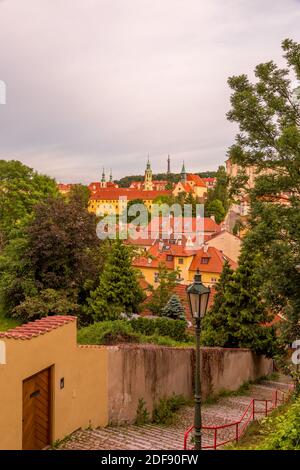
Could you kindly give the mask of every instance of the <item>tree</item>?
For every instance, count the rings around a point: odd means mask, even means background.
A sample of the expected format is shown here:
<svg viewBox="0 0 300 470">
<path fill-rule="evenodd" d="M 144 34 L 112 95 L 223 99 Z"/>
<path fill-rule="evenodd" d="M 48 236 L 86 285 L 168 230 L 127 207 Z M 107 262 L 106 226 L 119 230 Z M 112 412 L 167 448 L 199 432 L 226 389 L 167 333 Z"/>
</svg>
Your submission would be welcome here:
<svg viewBox="0 0 300 470">
<path fill-rule="evenodd" d="M 160 315 L 162 314 L 163 309 L 171 296 L 173 290 L 177 283 L 180 272 L 178 269 L 173 271 L 169 271 L 164 263 L 160 263 L 158 269 L 157 279 L 159 284 L 157 288 L 149 287 L 152 292 L 151 299 L 147 305 L 150 310 L 155 314 Z"/>
<path fill-rule="evenodd" d="M 96 219 L 94 215 L 86 211 L 80 200 L 72 199 L 67 203 L 62 198 L 48 199 L 45 203 L 37 205 L 35 209 L 35 219 L 27 226 L 28 245 L 24 256 L 30 260 L 38 289 L 56 289 L 81 288 L 86 280 L 92 278 L 97 274 L 98 270 L 93 261 L 94 252 L 99 248 L 100 242 L 96 234 Z"/>
<path fill-rule="evenodd" d="M 45 289 L 39 293 L 39 295 L 31 297 L 26 297 L 24 301 L 15 307 L 12 312 L 12 317 L 21 321 L 22 323 L 35 320 L 44 317 L 51 315 L 78 315 L 80 308 L 77 302 L 76 295 L 72 296 L 70 295 L 70 291 L 65 291 L 61 290 L 57 291 L 52 289 Z"/>
<path fill-rule="evenodd" d="M 204 344 L 212 346 L 230 347 L 237 348 L 242 347 L 249 348 L 259 354 L 264 354 L 271 356 L 275 353 L 276 345 L 276 339 L 274 327 L 265 326 L 270 319 L 265 303 L 259 293 L 259 279 L 255 274 L 257 260 L 247 256 L 247 253 L 243 252 L 240 258 L 240 264 L 234 274 L 226 263 L 224 266 L 224 270 L 218 285 L 216 302 L 204 321 L 204 332 L 203 336 Z"/>
<path fill-rule="evenodd" d="M 147 225 L 148 223 L 149 212 L 147 208 L 142 199 L 132 199 L 134 200 L 129 200 L 125 209 L 123 213 L 120 217 L 120 221 L 122 221 L 126 220 L 126 215 L 127 217 L 127 221 L 128 223 L 132 223 L 135 219 L 141 215 L 141 212 L 139 211 L 133 215 L 129 215 L 129 211 L 132 206 L 138 205 L 142 205 L 145 209 L 145 213 L 147 216 L 144 222 L 146 223 L 143 225 Z"/>
<path fill-rule="evenodd" d="M 207 203 L 206 208 L 206 216 L 210 216 L 209 217 L 213 215 L 215 218 L 216 223 L 220 224 L 224 219 L 226 214 L 226 211 L 224 207 L 222 202 L 218 199 L 215 199 Z"/>
<path fill-rule="evenodd" d="M 133 313 L 138 312 L 139 304 L 144 300 L 145 296 L 138 282 L 138 271 L 132 267 L 133 252 L 131 248 L 125 245 L 121 240 L 118 239 L 111 242 L 110 250 L 99 278 L 99 285 L 95 290 L 91 291 L 86 310 L 86 314 L 91 315 L 95 321 L 100 321 L 106 319 L 114 319 L 118 317 L 121 312 L 128 313 Z"/>
<path fill-rule="evenodd" d="M 47 176 L 41 175 L 18 161 L 10 161 L 0 160 L 0 249 L 23 227 L 32 214 L 35 205 L 41 202 L 51 196 L 56 197 L 58 193 L 55 181 Z"/>
<path fill-rule="evenodd" d="M 226 341 L 226 324 L 225 295 L 226 290 L 229 284 L 233 279 L 234 272 L 231 268 L 228 260 L 225 260 L 220 278 L 219 279 L 215 286 L 215 293 L 213 305 L 206 314 L 202 322 L 202 334 L 203 344 L 207 346 L 223 345 Z"/>
<path fill-rule="evenodd" d="M 90 192 L 87 186 L 81 184 L 77 184 L 72 186 L 70 190 L 67 194 L 67 199 L 70 201 L 74 201 L 86 208 L 88 207 L 90 196 Z"/>
<path fill-rule="evenodd" d="M 175 295 L 172 295 L 167 303 L 163 309 L 161 313 L 162 316 L 165 316 L 169 318 L 180 320 L 185 320 L 185 311 L 183 306 L 178 296 L 174 294 Z"/>
<path fill-rule="evenodd" d="M 94 285 L 101 268 L 101 260 L 100 241 L 96 235 L 96 220 L 94 215 L 87 212 L 81 203 L 72 198 L 68 203 L 63 197 L 51 198 L 36 206 L 30 221 L 23 229 L 22 236 L 11 239 L 7 244 L 0 257 L 0 296 L 2 307 L 7 315 L 11 315 L 15 308 L 25 302 L 17 312 L 24 312 L 27 308 L 30 315 L 30 305 L 37 301 L 44 302 L 43 298 L 37 299 L 41 292 L 50 289 L 67 293 L 73 304 L 76 297 L 78 304 L 84 304 L 87 293 L 87 286 L 91 289 Z"/>
<path fill-rule="evenodd" d="M 296 268 L 300 263 L 300 171 L 300 103 L 296 98 L 290 81 L 293 74 L 300 80 L 300 44 L 286 38 L 282 44 L 287 67 L 281 69 L 272 61 L 258 65 L 255 69 L 256 81 L 252 84 L 246 75 L 234 76 L 227 81 L 233 92 L 231 98 L 231 109 L 228 114 L 228 119 L 239 125 L 240 131 L 237 135 L 235 144 L 229 149 L 229 157 L 243 168 L 254 165 L 258 173 L 254 189 L 249 191 L 251 206 L 251 216 L 249 222 L 249 232 L 245 240 L 245 244 L 248 250 L 263 255 L 264 263 L 260 267 L 261 291 L 273 310 L 282 312 L 287 320 L 280 339 L 287 342 L 298 338 L 300 315 L 300 274 Z M 282 204 L 280 200 L 283 195 L 287 204 Z"/>
</svg>

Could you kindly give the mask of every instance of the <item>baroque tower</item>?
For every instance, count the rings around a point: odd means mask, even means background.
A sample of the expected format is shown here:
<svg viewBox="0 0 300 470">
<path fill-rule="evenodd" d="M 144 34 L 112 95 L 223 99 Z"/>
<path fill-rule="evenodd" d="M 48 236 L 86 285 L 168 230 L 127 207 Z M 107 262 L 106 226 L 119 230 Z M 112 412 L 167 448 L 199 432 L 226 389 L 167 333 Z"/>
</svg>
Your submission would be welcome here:
<svg viewBox="0 0 300 470">
<path fill-rule="evenodd" d="M 148 154 L 148 159 L 146 168 L 145 172 L 144 185 L 144 190 L 150 191 L 153 190 L 152 173 L 149 156 Z"/>
</svg>

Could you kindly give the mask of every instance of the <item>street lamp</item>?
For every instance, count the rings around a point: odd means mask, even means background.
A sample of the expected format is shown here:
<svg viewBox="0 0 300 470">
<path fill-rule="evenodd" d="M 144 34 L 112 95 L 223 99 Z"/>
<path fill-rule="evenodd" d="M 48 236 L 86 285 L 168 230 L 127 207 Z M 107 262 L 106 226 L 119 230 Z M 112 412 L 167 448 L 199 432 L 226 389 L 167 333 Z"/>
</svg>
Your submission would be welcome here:
<svg viewBox="0 0 300 470">
<path fill-rule="evenodd" d="M 201 429 L 202 425 L 201 418 L 201 383 L 200 376 L 201 372 L 200 355 L 200 344 L 201 324 L 201 320 L 204 316 L 206 312 L 210 293 L 210 289 L 202 284 L 200 271 L 198 270 L 194 277 L 194 282 L 187 288 L 187 292 L 189 300 L 192 317 L 195 319 L 196 349 L 195 387 L 195 404 L 194 427 L 195 450 L 201 450 L 201 436 L 202 432 Z"/>
</svg>

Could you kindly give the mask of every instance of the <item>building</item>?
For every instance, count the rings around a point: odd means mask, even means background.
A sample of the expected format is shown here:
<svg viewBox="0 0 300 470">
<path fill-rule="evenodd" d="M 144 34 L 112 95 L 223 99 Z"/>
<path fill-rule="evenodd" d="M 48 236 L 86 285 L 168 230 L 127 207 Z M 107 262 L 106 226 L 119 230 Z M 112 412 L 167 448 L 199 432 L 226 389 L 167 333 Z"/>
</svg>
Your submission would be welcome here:
<svg viewBox="0 0 300 470">
<path fill-rule="evenodd" d="M 159 197 L 164 196 L 170 196 L 172 191 L 138 190 L 127 188 L 101 188 L 90 194 L 89 211 L 97 214 L 98 216 L 111 215 L 115 214 L 120 215 L 124 212 L 127 202 L 135 200 L 142 200 L 149 211 L 151 211 L 154 200 Z"/>
<path fill-rule="evenodd" d="M 242 240 L 225 229 L 214 234 L 206 242 L 207 246 L 216 248 L 222 252 L 226 256 L 232 260 L 237 263 L 241 250 Z"/>
<path fill-rule="evenodd" d="M 185 164 L 183 164 L 180 177 L 180 182 L 176 183 L 173 189 L 173 195 L 178 196 L 183 193 L 191 194 L 195 198 L 204 199 L 207 194 L 207 187 L 199 175 L 191 174 L 187 173 L 185 168 Z"/>
<path fill-rule="evenodd" d="M 214 247 L 211 247 L 205 244 L 199 249 L 179 241 L 175 244 L 172 240 L 166 241 L 162 240 L 158 240 L 133 261 L 133 265 L 141 271 L 146 282 L 154 287 L 158 285 L 159 279 L 159 267 L 162 263 L 169 271 L 174 271 L 178 268 L 180 271 L 178 278 L 178 283 L 187 285 L 192 282 L 198 268 L 202 276 L 203 283 L 208 286 L 214 286 L 218 280 L 222 272 L 225 261 L 227 259 L 234 270 L 238 264 L 228 257 L 220 250 Z"/>
<path fill-rule="evenodd" d="M 202 176 L 202 180 L 205 184 L 208 190 L 209 189 L 213 189 L 215 186 L 216 182 L 216 178 L 215 177 L 211 177 L 203 178 Z"/>
</svg>

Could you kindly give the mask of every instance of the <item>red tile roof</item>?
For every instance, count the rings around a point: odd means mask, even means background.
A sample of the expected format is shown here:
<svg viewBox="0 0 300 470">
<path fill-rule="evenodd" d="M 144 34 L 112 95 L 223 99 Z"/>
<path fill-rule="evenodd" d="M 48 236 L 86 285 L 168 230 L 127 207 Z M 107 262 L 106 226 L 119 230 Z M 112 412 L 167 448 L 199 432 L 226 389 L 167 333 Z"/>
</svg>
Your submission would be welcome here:
<svg viewBox="0 0 300 470">
<path fill-rule="evenodd" d="M 203 181 L 202 178 L 198 175 L 192 174 L 188 174 L 187 177 L 187 181 L 193 181 L 197 187 L 198 186 L 205 187 L 206 189 L 206 185 Z"/>
<path fill-rule="evenodd" d="M 187 294 L 186 290 L 188 286 L 186 285 L 181 284 L 177 284 L 172 291 L 172 294 L 174 294 L 178 296 L 184 308 L 186 320 L 192 323 L 192 318 Z M 147 306 L 149 302 L 150 302 L 152 298 L 152 293 L 143 303 L 144 309 L 141 314 L 144 316 L 150 315 L 154 315 L 153 314 L 149 309 Z M 210 309 L 214 301 L 214 299 L 216 292 L 215 288 L 212 287 L 209 299 L 208 307 L 208 311 Z"/>
<path fill-rule="evenodd" d="M 91 195 L 91 200 L 117 200 L 121 197 L 127 197 L 128 200 L 140 199 L 143 200 L 153 200 L 160 196 L 170 196 L 173 192 L 165 190 L 158 191 L 152 190 L 154 191 L 147 191 L 129 188 L 103 188 L 98 190 Z"/>
<path fill-rule="evenodd" d="M 237 269 L 237 263 L 225 256 L 221 251 L 214 247 L 206 247 L 206 252 L 204 248 L 198 250 L 190 266 L 189 271 L 195 271 L 199 268 L 201 272 L 205 272 L 216 273 L 221 274 L 225 260 L 228 260 L 230 265 L 232 269 Z M 203 262 L 203 259 L 208 259 L 207 263 Z"/>
<path fill-rule="evenodd" d="M 9 330 L 5 332 L 0 332 L 0 338 L 14 339 L 18 339 L 25 340 L 33 338 L 51 331 L 71 322 L 76 321 L 76 317 L 72 316 L 63 316 L 57 315 L 55 316 L 49 316 L 17 327 Z"/>
<path fill-rule="evenodd" d="M 174 233 L 195 233 L 198 229 L 199 224 L 199 220 L 195 217 L 164 217 L 154 217 L 149 225 L 149 233 L 152 225 L 154 231 L 157 227 L 161 231 L 170 227 Z M 203 222 L 204 232 L 210 232 L 217 233 L 221 231 L 221 225 L 217 224 L 211 217 L 205 217 L 200 221 Z"/>
<path fill-rule="evenodd" d="M 159 264 L 163 263 L 170 269 L 175 269 L 174 259 L 168 259 L 168 256 L 177 257 L 187 257 L 192 256 L 197 252 L 191 249 L 187 249 L 182 245 L 170 244 L 166 243 L 162 244 L 160 249 L 160 242 L 155 242 L 149 249 L 146 254 L 139 257 L 134 260 L 133 265 L 137 267 L 145 267 L 158 268 Z"/>
</svg>

